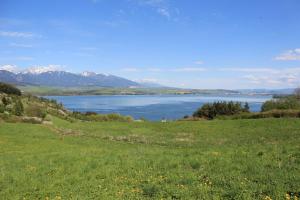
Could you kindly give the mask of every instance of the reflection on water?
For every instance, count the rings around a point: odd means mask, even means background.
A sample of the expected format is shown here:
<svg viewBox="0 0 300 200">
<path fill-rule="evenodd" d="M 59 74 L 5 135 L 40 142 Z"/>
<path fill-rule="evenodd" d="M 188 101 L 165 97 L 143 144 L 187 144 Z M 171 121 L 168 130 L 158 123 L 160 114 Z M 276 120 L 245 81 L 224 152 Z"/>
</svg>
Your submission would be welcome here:
<svg viewBox="0 0 300 200">
<path fill-rule="evenodd" d="M 59 102 L 63 103 L 64 106 L 70 110 L 83 112 L 90 111 L 101 113 L 119 113 L 123 115 L 130 115 L 137 119 L 142 117 L 151 120 L 159 120 L 163 118 L 170 119 L 177 119 L 181 118 L 185 115 L 191 115 L 194 111 L 205 103 L 219 101 L 231 101 L 248 102 L 250 106 L 250 110 L 256 112 L 260 111 L 262 103 L 272 98 L 269 96 L 244 96 L 240 95 L 220 96 L 184 95 L 112 95 L 108 96 L 49 96 L 46 98 L 55 99 Z"/>
</svg>

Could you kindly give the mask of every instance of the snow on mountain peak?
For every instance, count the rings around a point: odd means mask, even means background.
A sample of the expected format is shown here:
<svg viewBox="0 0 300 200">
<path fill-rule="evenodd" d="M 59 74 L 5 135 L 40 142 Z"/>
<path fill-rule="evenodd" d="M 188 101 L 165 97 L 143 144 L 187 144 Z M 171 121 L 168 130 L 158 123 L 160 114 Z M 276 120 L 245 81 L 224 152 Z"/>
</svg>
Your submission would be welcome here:
<svg viewBox="0 0 300 200">
<path fill-rule="evenodd" d="M 36 75 L 48 72 L 61 72 L 59 73 L 69 72 L 67 71 L 62 70 L 63 66 L 59 65 L 38 66 L 34 66 L 26 68 L 27 69 L 22 69 L 14 65 L 2 65 L 1 67 L 0 65 L 0 70 L 3 70 L 11 72 L 15 74 L 32 74 Z M 80 75 L 86 77 L 91 77 L 99 75 L 106 76 L 111 76 L 110 74 L 102 73 L 97 73 L 89 71 L 85 71 L 80 74 Z"/>
<path fill-rule="evenodd" d="M 85 71 L 81 73 L 81 75 L 86 77 L 98 75 L 94 72 Z"/>
<path fill-rule="evenodd" d="M 57 65 L 50 65 L 48 66 L 37 66 L 31 67 L 24 71 L 23 73 L 39 74 L 47 72 L 60 71 L 61 71 L 59 66 Z"/>
<path fill-rule="evenodd" d="M 10 71 L 8 72 L 16 73 L 20 72 L 20 71 L 17 66 L 13 65 L 4 65 L 0 67 L 0 70 Z"/>
</svg>

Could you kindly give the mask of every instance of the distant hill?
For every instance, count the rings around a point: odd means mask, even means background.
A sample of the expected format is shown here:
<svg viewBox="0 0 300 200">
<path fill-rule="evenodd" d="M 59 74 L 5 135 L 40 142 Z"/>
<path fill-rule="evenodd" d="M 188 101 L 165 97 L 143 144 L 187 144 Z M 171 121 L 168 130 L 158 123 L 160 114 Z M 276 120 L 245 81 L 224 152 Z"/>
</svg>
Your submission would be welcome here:
<svg viewBox="0 0 300 200">
<path fill-rule="evenodd" d="M 165 86 L 152 81 L 142 80 L 144 81 L 138 81 L 138 82 L 142 87 L 147 88 L 169 88 L 171 87 L 167 87 Z"/>
<path fill-rule="evenodd" d="M 132 87 L 142 87 L 139 83 L 120 77 L 111 75 L 98 74 L 91 72 L 85 72 L 81 74 L 77 74 L 69 72 L 63 71 L 48 71 L 44 72 L 36 71 L 27 71 L 16 73 L 4 70 L 0 70 L 0 81 L 3 82 L 10 83 L 18 85 L 30 85 L 37 86 L 60 87 L 84 87 L 88 86 L 105 87 L 129 88 Z"/>
<path fill-rule="evenodd" d="M 286 88 L 282 89 L 246 89 L 236 90 L 238 91 L 242 94 L 265 94 L 276 95 L 274 94 L 281 95 L 288 95 L 293 94 L 293 93 L 295 89 L 296 88 Z"/>
</svg>

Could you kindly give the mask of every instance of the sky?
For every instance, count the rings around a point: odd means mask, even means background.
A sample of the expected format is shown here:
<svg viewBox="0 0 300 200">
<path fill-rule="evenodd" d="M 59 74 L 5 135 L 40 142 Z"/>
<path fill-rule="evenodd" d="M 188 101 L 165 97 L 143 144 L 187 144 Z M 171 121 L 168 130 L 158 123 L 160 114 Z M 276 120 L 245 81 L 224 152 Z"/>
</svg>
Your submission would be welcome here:
<svg viewBox="0 0 300 200">
<path fill-rule="evenodd" d="M 21 70 L 40 67 L 49 70 L 64 70 L 76 73 L 87 71 L 116 75 L 140 82 L 152 82 L 174 87 L 208 89 L 290 88 L 300 86 L 300 0 L 294 0 L 134 0 L 53 0 L 49 1 L 33 0 L 0 0 L 0 69 Z"/>
</svg>

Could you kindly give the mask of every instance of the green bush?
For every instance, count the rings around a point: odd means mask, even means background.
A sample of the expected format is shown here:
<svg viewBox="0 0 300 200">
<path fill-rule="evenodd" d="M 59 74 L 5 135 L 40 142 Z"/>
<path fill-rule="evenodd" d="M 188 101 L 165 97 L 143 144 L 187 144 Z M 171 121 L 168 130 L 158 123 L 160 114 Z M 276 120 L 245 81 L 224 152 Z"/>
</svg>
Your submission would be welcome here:
<svg viewBox="0 0 300 200">
<path fill-rule="evenodd" d="M 4 83 L 0 82 L 0 92 L 6 93 L 7 94 L 11 94 L 20 96 L 21 95 L 21 91 L 17 88 L 9 84 Z"/>
<path fill-rule="evenodd" d="M 233 115 L 245 112 L 249 112 L 249 107 L 248 103 L 245 103 L 243 107 L 240 102 L 235 102 L 229 101 L 231 102 L 219 102 L 209 103 L 205 104 L 200 108 L 193 114 L 193 117 L 204 118 L 209 119 L 213 119 L 217 116 L 228 115 Z"/>
<path fill-rule="evenodd" d="M 0 104 L 0 113 L 4 113 L 5 109 L 5 106 L 2 104 Z"/>
<path fill-rule="evenodd" d="M 18 115 L 16 116 L 21 116 L 23 114 L 24 110 L 23 104 L 22 103 L 20 99 L 17 99 L 15 103 L 14 110 L 13 109 L 13 114 Z"/>
<path fill-rule="evenodd" d="M 300 109 L 300 102 L 296 97 L 292 96 L 284 98 L 270 100 L 265 102 L 262 106 L 261 111 L 264 112 L 277 109 L 278 110 L 296 109 Z"/>
<path fill-rule="evenodd" d="M 32 117 L 37 117 L 45 119 L 43 118 L 45 118 L 47 113 L 46 113 L 45 109 L 37 105 L 29 105 L 25 110 L 26 115 Z"/>
<path fill-rule="evenodd" d="M 12 102 L 10 97 L 4 97 L 6 96 L 2 97 L 2 100 L 1 100 L 5 107 L 6 106 L 8 105 Z"/>
<path fill-rule="evenodd" d="M 231 116 L 228 116 L 218 117 L 218 119 L 251 119 L 270 118 L 300 118 L 300 110 L 273 110 L 269 111 L 256 113 L 244 113 Z"/>
<path fill-rule="evenodd" d="M 111 113 L 113 114 L 98 114 L 94 112 L 88 112 L 84 113 L 76 112 L 77 111 L 73 112 L 71 116 L 77 119 L 85 121 L 96 121 L 100 122 L 107 121 L 116 121 L 125 122 L 129 122 L 133 121 L 133 118 L 130 116 L 123 116 L 119 114 Z"/>
</svg>

